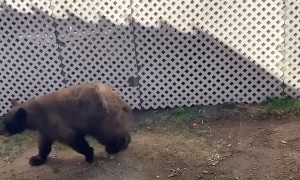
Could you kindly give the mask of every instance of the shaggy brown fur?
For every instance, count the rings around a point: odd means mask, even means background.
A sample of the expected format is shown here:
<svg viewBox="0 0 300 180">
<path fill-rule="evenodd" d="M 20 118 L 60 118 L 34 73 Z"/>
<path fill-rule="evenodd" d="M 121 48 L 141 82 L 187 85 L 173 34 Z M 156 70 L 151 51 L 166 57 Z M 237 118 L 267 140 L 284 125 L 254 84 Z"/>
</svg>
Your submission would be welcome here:
<svg viewBox="0 0 300 180">
<path fill-rule="evenodd" d="M 38 155 L 31 157 L 29 161 L 31 165 L 36 166 L 44 164 L 51 150 L 51 146 L 55 140 L 66 144 L 85 156 L 87 162 L 93 162 L 94 155 L 93 150 L 85 139 L 85 135 L 89 135 L 95 137 L 99 142 L 105 146 L 106 151 L 110 154 L 117 153 L 126 149 L 131 141 L 131 137 L 129 131 L 129 123 L 131 119 L 131 108 L 123 101 L 119 95 L 112 90 L 108 85 L 96 83 L 88 83 L 66 88 L 28 101 L 24 103 L 12 102 L 13 107 L 3 118 L 3 127 L 1 134 L 8 136 L 23 132 L 26 129 L 38 131 L 38 147 L 39 151 Z"/>
</svg>

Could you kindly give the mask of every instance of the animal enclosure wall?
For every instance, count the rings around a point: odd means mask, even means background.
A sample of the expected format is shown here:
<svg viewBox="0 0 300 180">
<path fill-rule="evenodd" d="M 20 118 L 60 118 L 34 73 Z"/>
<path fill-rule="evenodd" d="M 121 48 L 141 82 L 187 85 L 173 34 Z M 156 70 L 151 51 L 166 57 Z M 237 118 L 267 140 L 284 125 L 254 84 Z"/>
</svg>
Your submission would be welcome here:
<svg viewBox="0 0 300 180">
<path fill-rule="evenodd" d="M 300 1 L 288 0 L 286 0 L 286 18 L 285 23 L 286 27 L 285 31 L 286 35 L 285 40 L 285 46 L 284 44 L 286 54 L 285 55 L 283 71 L 284 71 L 284 77 L 281 77 L 285 80 L 284 81 L 287 86 L 284 90 L 286 93 L 292 97 L 296 98 L 300 98 Z"/>
<path fill-rule="evenodd" d="M 0 116 L 10 108 L 9 99 L 14 98 L 22 101 L 75 84 L 92 81 L 98 81 L 111 84 L 133 108 L 151 108 L 215 104 L 227 102 L 260 102 L 269 97 L 281 97 L 283 92 L 294 97 L 299 97 L 299 46 L 300 42 L 299 27 L 299 0 L 271 0 L 257 1 L 235 0 L 231 1 L 207 0 L 194 1 L 174 0 L 125 0 L 121 1 L 95 0 L 60 0 L 5 0 L 0 2 L 0 81 L 1 85 L 0 96 L 1 105 Z"/>
</svg>

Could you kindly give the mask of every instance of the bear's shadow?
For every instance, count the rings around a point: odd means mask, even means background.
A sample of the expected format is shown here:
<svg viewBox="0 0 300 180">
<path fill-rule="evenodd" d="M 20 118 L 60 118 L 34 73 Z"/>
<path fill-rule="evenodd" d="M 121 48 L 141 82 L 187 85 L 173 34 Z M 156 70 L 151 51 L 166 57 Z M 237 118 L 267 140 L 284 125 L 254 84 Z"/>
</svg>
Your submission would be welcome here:
<svg viewBox="0 0 300 180">
<path fill-rule="evenodd" d="M 123 153 L 118 154 L 116 155 L 112 155 L 113 159 L 108 155 L 107 155 L 103 152 L 99 153 L 99 152 L 95 154 L 94 161 L 92 164 L 85 162 L 85 158 L 83 156 L 77 155 L 73 155 L 72 153 L 71 157 L 67 155 L 57 157 L 49 156 L 47 161 L 43 166 L 48 169 L 48 168 L 52 170 L 52 172 L 60 177 L 65 176 L 83 178 L 88 177 L 86 178 L 91 178 L 91 176 L 93 176 L 97 177 L 101 176 L 105 177 L 111 173 L 113 173 L 112 176 L 119 171 L 120 166 L 121 162 L 120 159 Z"/>
<path fill-rule="evenodd" d="M 57 157 L 55 157 L 52 155 L 49 156 L 47 161 L 45 164 L 45 165 L 54 166 L 62 166 L 60 165 L 68 166 L 72 167 L 73 166 L 81 165 L 86 166 L 84 165 L 91 166 L 101 163 L 113 162 L 113 161 L 118 162 L 118 160 L 122 155 L 124 153 L 120 152 L 119 154 L 111 155 L 111 156 L 107 154 L 103 151 L 96 151 L 94 157 L 94 162 L 92 163 L 88 163 L 85 161 L 85 157 L 80 154 L 73 153 L 69 153 L 72 155 L 64 154 L 67 153 L 71 150 L 67 150 L 69 151 L 65 152 Z"/>
</svg>

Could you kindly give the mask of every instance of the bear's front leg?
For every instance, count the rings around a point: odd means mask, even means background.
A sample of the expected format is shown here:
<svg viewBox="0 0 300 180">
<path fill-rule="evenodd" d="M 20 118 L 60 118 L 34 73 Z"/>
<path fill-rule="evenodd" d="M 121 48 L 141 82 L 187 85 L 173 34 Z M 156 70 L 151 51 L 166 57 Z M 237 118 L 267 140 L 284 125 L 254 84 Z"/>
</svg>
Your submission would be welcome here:
<svg viewBox="0 0 300 180">
<path fill-rule="evenodd" d="M 45 163 L 49 154 L 50 154 L 52 147 L 53 141 L 47 138 L 39 133 L 38 136 L 38 148 L 39 152 L 38 155 L 34 156 L 32 156 L 29 160 L 30 165 L 33 166 L 39 166 Z"/>
</svg>

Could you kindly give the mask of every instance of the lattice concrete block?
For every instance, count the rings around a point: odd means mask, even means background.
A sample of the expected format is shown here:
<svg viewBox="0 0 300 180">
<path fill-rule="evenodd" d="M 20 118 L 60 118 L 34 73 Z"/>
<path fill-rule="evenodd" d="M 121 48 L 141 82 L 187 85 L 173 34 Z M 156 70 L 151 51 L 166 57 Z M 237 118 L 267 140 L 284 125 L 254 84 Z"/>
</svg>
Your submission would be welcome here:
<svg viewBox="0 0 300 180">
<path fill-rule="evenodd" d="M 137 87 L 131 87 L 128 82 L 130 78 L 137 77 L 137 70 L 134 49 L 132 29 L 129 25 L 129 21 L 128 17 L 131 11 L 130 6 L 130 1 L 53 1 L 53 16 L 56 20 L 58 39 L 62 42 L 61 49 L 61 56 L 63 59 L 63 69 L 67 83 L 67 86 L 84 82 L 98 81 L 115 86 L 122 95 L 123 98 L 135 108 L 139 108 L 139 92 Z"/>
<path fill-rule="evenodd" d="M 4 2 L 0 2 L 0 37 L 1 35 L 0 41 L 4 42 L 8 39 L 13 38 L 18 36 L 30 38 L 42 38 L 44 39 L 51 38 L 54 34 L 55 29 L 53 28 L 52 23 L 54 22 L 51 16 L 51 10 L 49 9 L 50 1 L 46 0 L 25 0 L 21 1 L 7 0 L 2 1 Z"/>
<path fill-rule="evenodd" d="M 51 25 L 53 22 L 52 18 L 49 16 L 50 12 L 48 8 L 50 1 L 29 1 L 4 1 L 0 3 L 1 12 L 0 17 L 0 85 L 1 83 L 0 98 L 1 104 L 0 115 L 3 115 L 10 107 L 10 99 L 15 98 L 22 102 L 31 98 L 60 89 L 65 85 L 62 83 L 63 77 L 61 74 L 60 61 L 58 58 L 57 45 L 54 38 L 54 29 Z"/>
<path fill-rule="evenodd" d="M 95 35 L 67 42 L 63 48 L 61 54 L 64 58 L 63 62 L 64 66 L 64 70 L 69 81 L 69 83 L 78 83 L 87 80 L 89 81 L 96 80 L 109 83 L 113 85 L 124 86 L 128 85 L 128 78 L 135 75 L 137 71 L 135 65 L 131 44 L 126 44 L 126 40 L 118 40 L 112 41 L 109 36 L 99 35 Z"/>
<path fill-rule="evenodd" d="M 139 106 L 139 91 L 134 87 L 130 87 L 128 82 L 130 77 L 134 77 L 137 76 L 136 62 L 133 57 L 132 48 L 130 44 L 126 44 L 126 40 L 114 41 L 110 40 L 109 37 L 102 34 L 96 34 L 95 32 L 94 36 L 88 36 L 75 40 L 73 39 L 65 43 L 65 45 L 62 49 L 61 55 L 63 58 L 64 72 L 66 73 L 67 85 L 78 84 L 85 82 L 98 81 L 112 85 L 122 89 L 123 96 L 133 107 L 138 108 Z"/>
<path fill-rule="evenodd" d="M 139 87 L 120 87 L 118 88 L 114 88 L 114 89 L 128 104 L 133 108 L 137 109 L 141 109 L 140 102 L 140 94 Z"/>
<path fill-rule="evenodd" d="M 282 91 L 280 79 L 282 73 L 277 64 L 282 61 L 282 56 L 276 49 L 283 41 L 281 35 L 283 31 L 283 4 L 282 0 L 250 1 L 227 1 L 209 0 L 195 1 L 191 0 L 185 1 L 160 0 L 156 1 L 134 0 L 134 23 L 138 55 L 137 59 L 141 68 L 140 72 L 141 96 L 142 107 L 147 108 L 169 107 L 199 104 L 216 104 L 230 101 L 239 102 L 260 102 L 269 96 L 279 96 Z"/>
<path fill-rule="evenodd" d="M 56 50 L 57 46 L 54 41 L 46 42 L 36 42 L 26 38 L 22 39 L 15 38 L 5 42 L 0 43 L 0 80 L 1 86 L 0 95 L 1 105 L 0 114 L 3 115 L 10 107 L 10 98 L 18 99 L 21 102 L 59 89 L 65 86 L 62 82 L 63 78 L 61 74 L 60 62 L 57 58 L 57 54 Z"/>
<path fill-rule="evenodd" d="M 109 33 L 110 29 L 117 29 L 117 26 L 121 26 L 124 27 L 129 26 L 129 16 L 131 12 L 129 0 L 120 1 L 116 0 L 112 1 L 107 0 L 81 1 L 62 1 L 56 0 L 52 2 L 53 15 L 56 19 L 57 26 L 57 30 L 59 34 L 58 38 L 63 41 L 71 38 L 75 38 L 81 35 L 89 34 L 95 32 L 104 34 Z"/>
<path fill-rule="evenodd" d="M 287 18 L 285 23 L 287 27 L 285 32 L 287 36 L 286 35 L 285 42 L 286 44 L 285 49 L 286 53 L 285 58 L 287 61 L 286 65 L 285 63 L 286 69 L 284 76 L 285 74 L 285 84 L 288 86 L 285 88 L 285 92 L 289 95 L 295 98 L 300 98 L 300 22 L 300 1 L 292 0 L 287 0 L 286 3 L 287 10 L 286 14 Z"/>
</svg>

